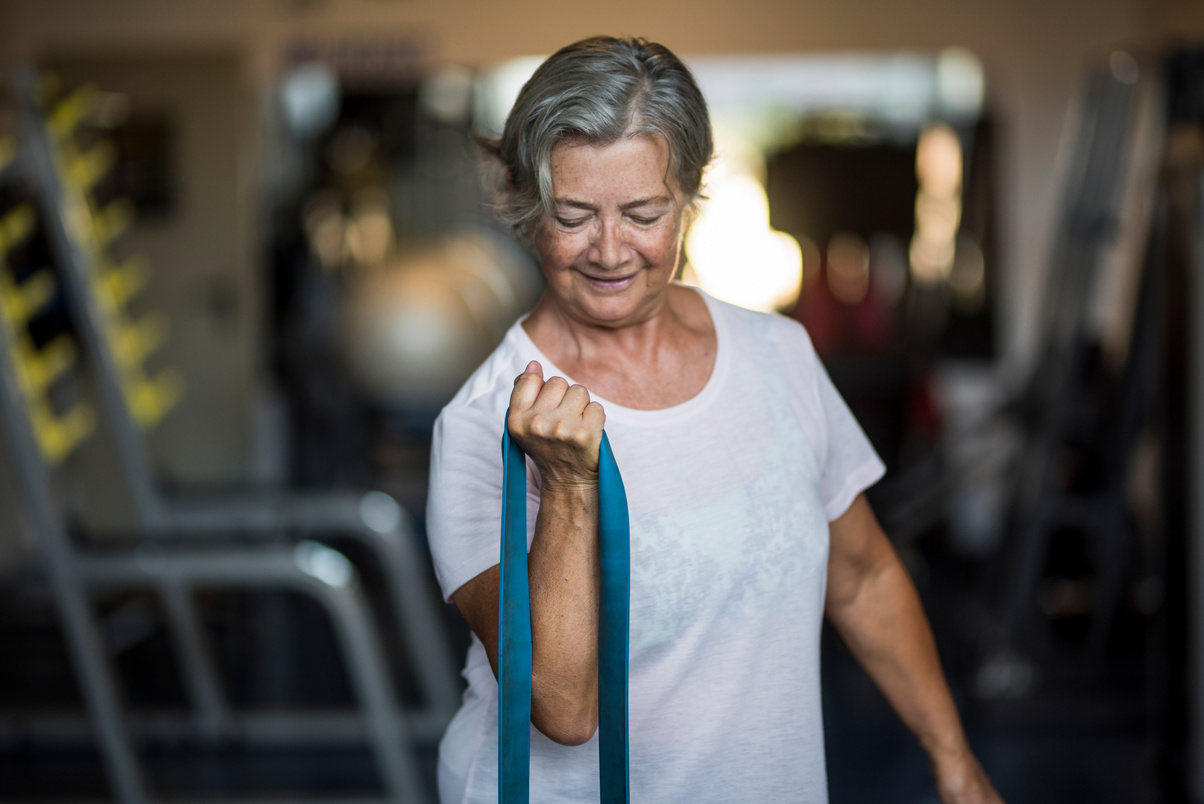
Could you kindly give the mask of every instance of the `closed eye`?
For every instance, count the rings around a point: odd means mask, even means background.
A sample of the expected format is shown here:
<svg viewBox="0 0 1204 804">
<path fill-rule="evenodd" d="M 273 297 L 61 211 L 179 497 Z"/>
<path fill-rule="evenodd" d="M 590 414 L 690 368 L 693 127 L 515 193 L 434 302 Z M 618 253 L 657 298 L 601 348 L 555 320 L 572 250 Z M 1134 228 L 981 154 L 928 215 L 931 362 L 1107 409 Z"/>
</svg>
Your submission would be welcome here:
<svg viewBox="0 0 1204 804">
<path fill-rule="evenodd" d="M 566 228 L 575 228 L 580 226 L 585 223 L 588 218 L 570 218 L 556 217 L 557 223 Z"/>
</svg>

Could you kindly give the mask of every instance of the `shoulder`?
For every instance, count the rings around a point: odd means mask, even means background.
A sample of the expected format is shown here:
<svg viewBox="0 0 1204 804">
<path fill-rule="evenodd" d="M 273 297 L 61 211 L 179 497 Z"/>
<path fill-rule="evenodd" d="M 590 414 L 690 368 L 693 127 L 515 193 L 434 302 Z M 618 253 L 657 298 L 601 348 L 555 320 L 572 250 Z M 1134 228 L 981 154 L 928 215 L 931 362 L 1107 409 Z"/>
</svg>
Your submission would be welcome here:
<svg viewBox="0 0 1204 804">
<path fill-rule="evenodd" d="M 771 350 L 775 358 L 802 358 L 808 361 L 816 360 L 815 351 L 810 338 L 802 324 L 793 318 L 777 313 L 769 313 L 752 310 L 720 300 L 698 289 L 699 297 L 704 300 L 720 333 L 726 330 L 736 349 Z"/>
</svg>

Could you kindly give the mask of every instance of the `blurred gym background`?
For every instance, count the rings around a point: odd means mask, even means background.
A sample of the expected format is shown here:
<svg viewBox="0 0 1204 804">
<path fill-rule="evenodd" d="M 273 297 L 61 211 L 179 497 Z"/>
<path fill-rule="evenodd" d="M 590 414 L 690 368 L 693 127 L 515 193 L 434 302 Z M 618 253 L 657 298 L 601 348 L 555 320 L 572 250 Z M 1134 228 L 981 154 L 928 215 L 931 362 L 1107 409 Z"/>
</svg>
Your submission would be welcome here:
<svg viewBox="0 0 1204 804">
<path fill-rule="evenodd" d="M 457 703 L 466 628 L 435 589 L 422 529 L 430 426 L 439 408 L 541 290 L 538 267 L 487 214 L 488 181 L 470 137 L 498 131 L 516 91 L 543 55 L 591 33 L 633 33 L 668 44 L 694 67 L 711 106 L 720 148 L 703 213 L 688 234 L 684 279 L 739 304 L 798 317 L 891 471 L 870 496 L 923 596 L 974 747 L 1008 802 L 1204 803 L 1204 400 L 1204 205 L 1204 8 L 1187 0 L 990 0 L 986 2 L 619 2 L 569 9 L 549 3 L 439 3 L 421 0 L 0 0 L 0 790 L 0 801 L 432 801 L 436 741 Z M 823 644 L 831 801 L 936 803 L 924 756 L 833 634 Z"/>
</svg>

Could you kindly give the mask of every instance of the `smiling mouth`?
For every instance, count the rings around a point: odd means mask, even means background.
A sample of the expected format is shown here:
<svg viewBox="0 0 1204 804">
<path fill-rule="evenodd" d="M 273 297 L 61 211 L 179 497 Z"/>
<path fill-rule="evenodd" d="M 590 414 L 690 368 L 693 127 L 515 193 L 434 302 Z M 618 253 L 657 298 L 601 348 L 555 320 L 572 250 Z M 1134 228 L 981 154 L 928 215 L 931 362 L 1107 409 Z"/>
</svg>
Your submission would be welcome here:
<svg viewBox="0 0 1204 804">
<path fill-rule="evenodd" d="M 634 273 L 619 277 L 598 277 L 583 273 L 582 275 L 589 283 L 592 286 L 599 289 L 612 290 L 626 288 L 638 274 Z"/>
</svg>

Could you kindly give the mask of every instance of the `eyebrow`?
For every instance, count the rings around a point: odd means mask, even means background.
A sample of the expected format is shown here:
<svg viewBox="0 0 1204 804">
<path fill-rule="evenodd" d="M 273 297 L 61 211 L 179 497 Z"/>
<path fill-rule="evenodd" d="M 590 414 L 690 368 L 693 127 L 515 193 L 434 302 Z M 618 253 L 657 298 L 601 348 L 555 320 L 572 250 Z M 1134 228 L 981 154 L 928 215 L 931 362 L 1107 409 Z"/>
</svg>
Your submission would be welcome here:
<svg viewBox="0 0 1204 804">
<path fill-rule="evenodd" d="M 635 200 L 621 205 L 620 210 L 628 210 L 660 202 L 666 203 L 671 201 L 670 197 L 666 195 L 659 195 Z M 597 211 L 597 207 L 582 201 L 564 198 L 555 198 L 555 204 L 590 211 Z"/>
</svg>

